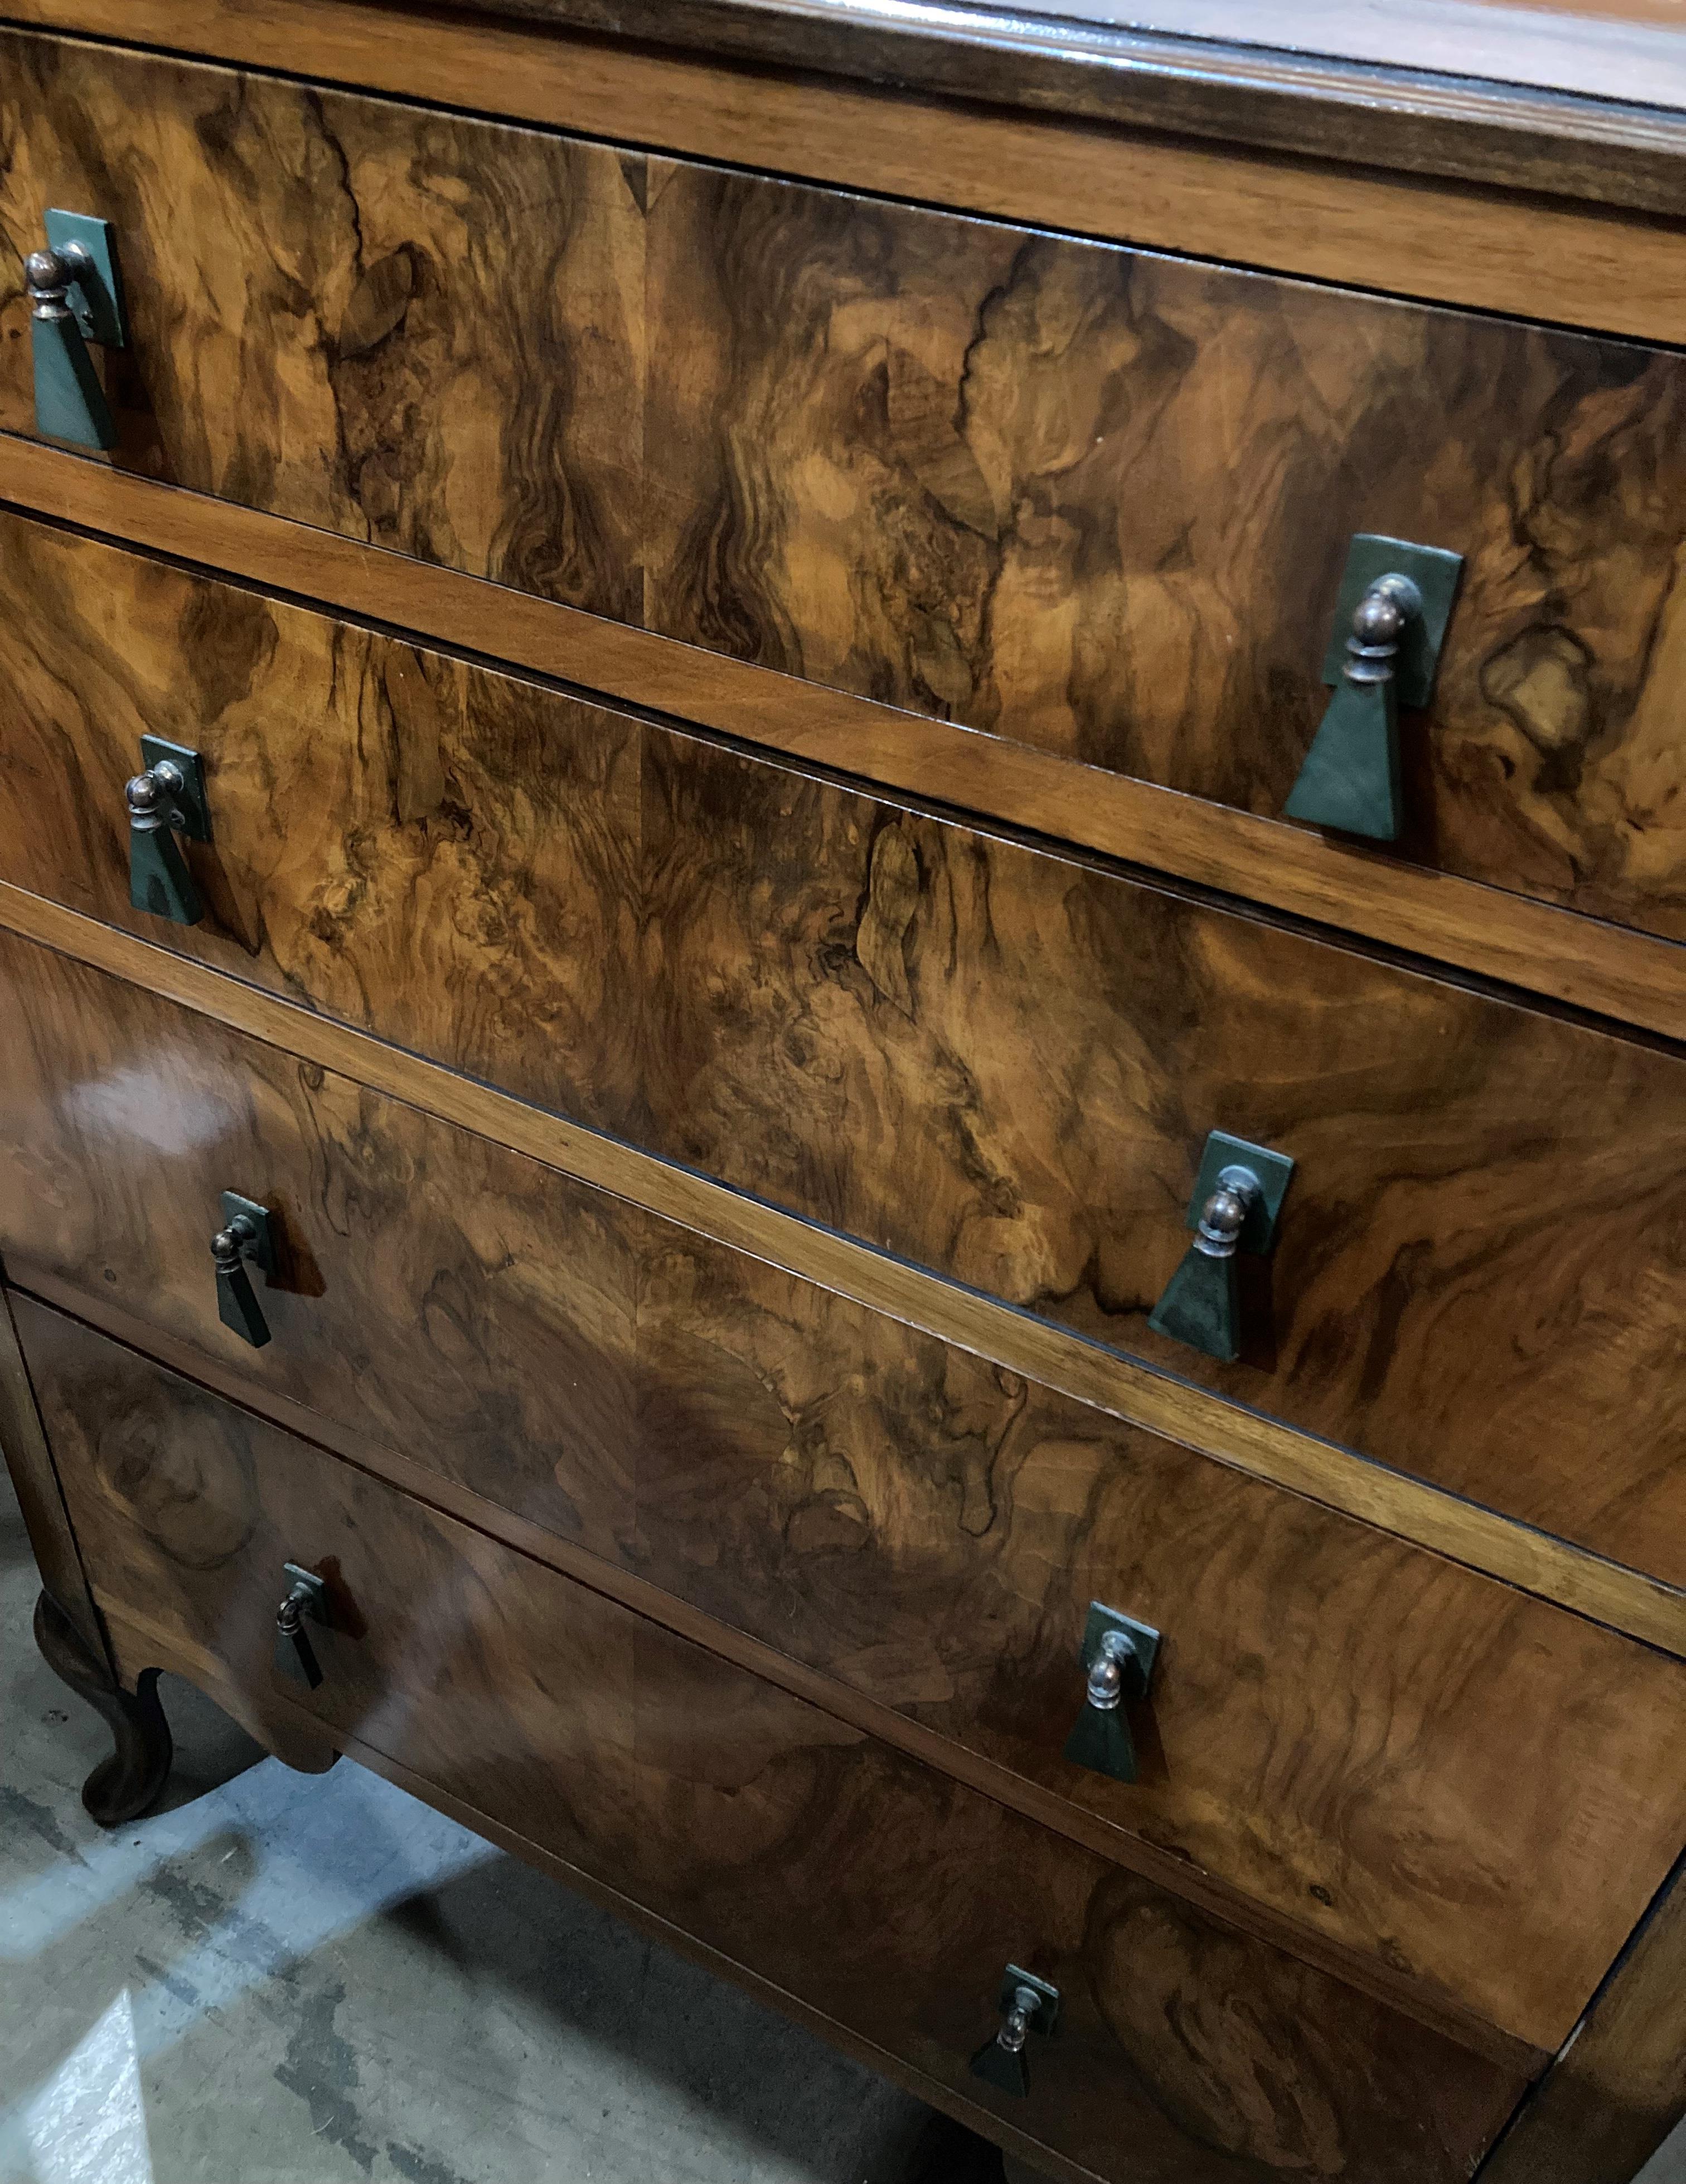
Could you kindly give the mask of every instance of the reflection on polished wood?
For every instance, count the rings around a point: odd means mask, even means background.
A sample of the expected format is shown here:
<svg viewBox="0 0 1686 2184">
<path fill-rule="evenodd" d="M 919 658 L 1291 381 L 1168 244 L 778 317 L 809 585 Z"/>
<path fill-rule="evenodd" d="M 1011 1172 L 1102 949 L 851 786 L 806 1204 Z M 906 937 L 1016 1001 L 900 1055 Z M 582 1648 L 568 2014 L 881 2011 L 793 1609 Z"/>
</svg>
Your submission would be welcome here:
<svg viewBox="0 0 1686 2184">
<path fill-rule="evenodd" d="M 121 465 L 1262 816 L 1281 813 L 1326 699 L 1318 672 L 1350 534 L 1376 530 L 1463 553 L 1467 566 L 1432 708 L 1407 732 L 1406 859 L 1686 940 L 1686 841 L 1669 788 L 1673 688 L 1686 631 L 1672 581 L 1686 490 L 1686 365 L 1675 354 L 941 213 L 157 58 L 0 31 L 12 101 L 0 125 L 0 235 L 26 251 L 45 203 L 99 203 L 122 235 L 137 323 L 118 398 Z M 0 425 L 33 429 L 28 373 L 0 373 Z M 148 219 L 173 190 L 191 214 Z"/>
<path fill-rule="evenodd" d="M 469 650 L 483 650 L 494 622 L 500 655 L 519 666 L 912 794 L 960 806 L 1463 968 L 1679 1039 L 1686 1039 L 1686 947 L 1319 834 L 1062 757 L 708 651 L 280 518 L 135 476 L 38 443 L 0 434 L 0 498 L 165 553 L 229 571 L 274 590 L 324 601 Z"/>
<path fill-rule="evenodd" d="M 979 2099 L 967 2059 L 993 2027 L 995 1989 L 1009 1959 L 1054 1980 L 1067 1999 L 1062 2036 L 1034 2058 L 1031 2098 L 1008 2119 L 1097 2176 L 1227 2184 L 1239 2174 L 1297 2176 L 1310 2133 L 1327 2176 L 1372 2184 L 1431 2184 L 1463 2176 L 1514 2103 L 1521 2081 L 1191 1908 L 468 1529 L 431 1513 L 39 1306 L 21 1306 L 31 1362 L 49 1388 L 50 1427 L 80 1530 L 97 1545 L 103 1586 L 119 1604 L 141 1600 L 171 1664 L 209 1652 L 280 1727 L 303 1711 L 360 1738 L 449 1799 L 487 1814 L 950 2087 Z M 322 1636 L 326 1682 L 307 1702 L 270 1699 L 273 1573 L 289 1557 L 323 1568 L 338 1626 Z"/>
<path fill-rule="evenodd" d="M 997 837 L 8 517 L 0 522 L 4 581 L 35 609 L 0 633 L 18 710 L 0 793 L 0 878 L 92 911 L 737 1188 L 1676 1585 L 1686 1578 L 1686 1474 L 1670 1458 L 1683 1273 L 1672 1244 L 1686 1174 L 1686 1114 L 1677 1057 Z M 1185 1247 L 1184 1213 L 1201 1145 L 1214 1126 L 1276 1147 L 1299 1163 L 1242 1362 L 1221 1367 L 1151 1332 L 1146 1321 Z M 148 729 L 203 750 L 215 838 L 192 849 L 209 916 L 197 928 L 165 928 L 130 908 L 120 784 Z"/>
<path fill-rule="evenodd" d="M 1686 1670 L 1441 1561 L 1108 1419 L 1026 1379 L 381 1097 L 7 936 L 0 944 L 0 992 L 27 1032 L 0 1109 L 0 1240 L 13 1273 L 98 1313 L 110 1306 L 232 1370 L 240 1388 L 323 1417 L 377 1469 L 390 1450 L 606 1559 L 1231 1888 L 1543 2048 L 1556 2045 L 1669 1861 L 1686 1786 Z M 1165 1653 L 1136 1724 L 1143 1779 L 1129 1790 L 1066 1764 L 1060 1752 L 1082 1696 L 1075 1652 L 1091 1597 L 1120 1605 L 1166 1632 Z M 282 1267 L 260 1298 L 276 1340 L 251 1356 L 219 1323 L 204 1242 L 221 1188 L 232 1176 L 273 1211 Z"/>
<path fill-rule="evenodd" d="M 701 1177 L 391 1048 L 0 882 L 0 925 L 179 1003 L 202 1018 L 241 1028 L 266 1044 L 343 1073 L 683 1223 L 690 1228 L 1020 1371 L 1080 1401 L 1253 1474 L 1273 1480 L 1679 1655 L 1686 1657 L 1686 1595 L 1665 1585 L 1300 1434 L 991 1299 L 935 1279 L 840 1235 L 812 1227 Z"/>
</svg>

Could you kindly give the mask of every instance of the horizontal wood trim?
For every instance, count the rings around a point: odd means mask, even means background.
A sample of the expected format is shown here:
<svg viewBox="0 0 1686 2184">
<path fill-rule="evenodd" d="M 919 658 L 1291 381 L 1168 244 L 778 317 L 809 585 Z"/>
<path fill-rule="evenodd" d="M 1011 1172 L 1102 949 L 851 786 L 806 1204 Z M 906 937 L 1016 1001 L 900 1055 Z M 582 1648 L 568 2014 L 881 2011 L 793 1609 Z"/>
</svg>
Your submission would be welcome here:
<svg viewBox="0 0 1686 2184">
<path fill-rule="evenodd" d="M 1686 243 L 1679 222 L 1655 216 L 1126 131 L 1112 125 L 913 98 L 788 73 L 762 72 L 550 28 L 438 15 L 420 31 L 407 11 L 307 0 L 3 0 L 6 20 L 321 80 L 1027 223 L 1353 285 L 1667 342 L 1686 342 Z"/>
<path fill-rule="evenodd" d="M 1399 2009 L 1508 2069 L 1532 2076 L 1547 2061 L 1546 2052 L 1483 2020 L 1455 1997 L 1436 1993 L 1244 1895 L 1220 1879 L 981 1756 L 523 1517 L 411 1461 L 400 1451 L 282 1396 L 251 1385 L 220 1360 L 25 1262 L 14 1268 L 20 1289 L 404 1492 L 970 1787 L 1108 1861 L 1136 1872 Z M 196 1680 L 219 1674 L 209 1655 L 195 1669 Z M 260 1736 L 249 1713 L 238 1717 Z"/>
<path fill-rule="evenodd" d="M 359 617 L 382 622 L 831 768 L 1148 866 L 1677 1039 L 1686 1040 L 1686 947 L 1460 878 L 1436 873 L 1309 833 L 946 722 L 824 688 L 281 518 L 146 480 L 57 449 L 0 433 L 0 501 Z"/>
<path fill-rule="evenodd" d="M 663 1217 L 1024 1374 L 1026 1378 L 1681 1657 L 1686 1657 L 1686 1593 L 1153 1370 L 1066 1330 L 891 1258 L 631 1146 L 595 1133 L 10 885 L 0 884 L 0 925 L 97 968 L 104 969 L 251 1036 L 504 1145 Z"/>
<path fill-rule="evenodd" d="M 456 0 L 463 14 L 602 31 L 761 64 L 783 64 L 913 91 L 1209 136 L 1225 142 L 1672 212 L 1681 204 L 1685 58 L 1661 10 L 1604 8 L 1591 37 L 1583 8 L 1521 14 L 1505 0 L 1419 0 L 1379 15 L 1326 4 L 1312 34 L 1304 12 L 1261 19 L 1254 0 L 1217 6 L 1161 5 L 1127 24 L 1105 19 L 1114 10 L 1080 4 L 1040 14 L 962 4 L 858 0 L 846 12 L 818 0 Z"/>
</svg>

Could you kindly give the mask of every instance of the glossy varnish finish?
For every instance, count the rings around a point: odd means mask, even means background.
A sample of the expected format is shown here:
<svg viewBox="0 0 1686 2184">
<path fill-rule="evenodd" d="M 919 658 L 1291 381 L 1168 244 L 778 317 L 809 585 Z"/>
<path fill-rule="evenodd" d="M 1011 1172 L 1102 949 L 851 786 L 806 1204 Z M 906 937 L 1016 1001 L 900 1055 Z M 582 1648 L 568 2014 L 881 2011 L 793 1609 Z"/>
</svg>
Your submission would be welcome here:
<svg viewBox="0 0 1686 2184">
<path fill-rule="evenodd" d="M 1031 2097 L 1009 2119 L 1098 2176 L 1155 2184 L 1222 2184 L 1306 2171 L 1371 2184 L 1435 2184 L 1464 2176 L 1521 2089 L 1501 2071 L 1088 1855 L 461 1526 L 437 1516 L 41 1307 L 22 1306 L 31 1365 L 49 1385 L 49 1424 L 79 1525 L 97 1550 L 103 1588 L 176 1663 L 214 1659 L 264 1706 L 279 1563 L 291 1557 L 324 1568 L 339 1627 L 321 1640 L 327 1679 L 310 1710 L 664 1917 L 963 2094 L 979 2095 L 966 2059 L 992 2028 L 994 1990 L 1009 1958 L 1056 1980 L 1066 1998 L 1065 2031 L 1034 2060 Z"/>
<path fill-rule="evenodd" d="M 137 329 L 122 460 L 169 478 L 1255 813 L 1280 813 L 1326 702 L 1318 671 L 1348 535 L 1376 529 L 1460 550 L 1470 563 L 1434 711 L 1409 733 L 1410 859 L 1686 939 L 1686 862 L 1668 758 L 1686 373 L 1672 354 L 1234 271 L 209 70 L 9 34 L 1 50 L 19 83 L 0 231 L 22 255 L 46 202 L 98 202 L 133 242 Z M 0 421 L 29 430 L 28 379 L 14 370 L 0 392 Z M 191 217 L 154 212 L 189 173 Z"/>
<path fill-rule="evenodd" d="M 8 876 L 483 1078 L 499 1078 L 589 1123 L 624 1127 L 636 1106 L 633 1009 L 622 963 L 636 916 L 639 731 L 632 722 L 405 644 L 37 528 L 0 516 L 0 583 L 11 606 L 0 647 L 13 691 L 1 790 L 13 838 L 0 863 Z M 144 732 L 201 749 L 207 766 L 213 838 L 189 851 L 206 916 L 198 927 L 169 926 L 130 909 L 124 780 L 135 770 Z"/>
<path fill-rule="evenodd" d="M 0 878 L 70 902 L 1034 1312 L 1670 1581 L 1686 1579 L 1686 1478 L 1670 1453 L 1683 1414 L 1677 1360 L 1686 1114 L 1675 1057 L 1175 896 L 1091 864 L 1019 845 L 9 517 L 0 519 L 0 577 L 16 610 L 0 627 L 0 657 L 19 700 L 0 791 Z M 1186 1204 L 1207 1132 L 1220 1126 L 1298 1161 L 1275 1256 L 1252 1279 L 1243 1361 L 1225 1368 L 1150 1333 L 1146 1318 L 1184 1250 Z M 130 910 L 120 784 L 148 729 L 204 751 L 215 838 L 198 861 L 208 920 L 182 929 Z"/>
<path fill-rule="evenodd" d="M 1629 927 L 1591 921 L 1566 908 L 1409 864 L 1307 828 L 1224 807 L 1048 751 L 825 687 L 477 578 L 81 459 L 48 443 L 0 434 L 0 497 L 20 508 L 373 621 L 401 626 L 425 639 L 483 650 L 494 618 L 500 660 L 812 762 L 1208 886 L 1242 890 L 1251 900 L 1670 1037 L 1686 1041 L 1686 947 Z"/>
<path fill-rule="evenodd" d="M 1676 1582 L 1686 1575 L 1686 1480 L 1673 1457 L 1686 1406 L 1678 1369 L 1686 1109 L 1680 1060 L 976 833 L 704 746 L 649 744 L 644 844 L 663 976 L 652 984 L 652 1108 L 661 1150 L 1229 1395 Z M 1242 1361 L 1225 1368 L 1150 1332 L 1146 1319 L 1186 1249 L 1185 1212 L 1208 1131 L 1220 1127 L 1298 1161 L 1272 1257 L 1244 1267 Z"/>
<path fill-rule="evenodd" d="M 8 936 L 0 939 L 0 993 L 26 1031 L 0 1108 L 0 1241 L 14 1279 L 137 1321 L 329 1429 L 377 1468 L 395 1451 L 790 1655 L 1322 1937 L 1543 2048 L 1557 2043 L 1672 1858 L 1686 1792 L 1686 1670 L 1493 1583 L 1208 1461 L 478 1139 Z M 1165 1629 L 1153 1703 L 1137 1719 L 1143 1780 L 1128 1790 L 1064 1763 L 1060 1749 L 1081 1701 L 1076 1643 L 1095 1596 Z M 275 1340 L 253 1352 L 218 1323 L 205 1236 L 229 1180 L 274 1209 L 284 1270 L 258 1294 Z"/>
<path fill-rule="evenodd" d="M 98 209 L 117 229 L 133 331 L 114 387 L 124 435 L 115 460 L 157 476 L 613 615 L 636 616 L 639 601 L 638 502 L 642 389 L 641 164 L 599 146 L 234 72 L 0 31 L 0 240 L 8 264 L 3 326 L 13 365 L 0 379 L 0 426 L 33 430 L 21 258 L 35 248 L 46 205 Z"/>
<path fill-rule="evenodd" d="M 1673 654 L 1686 644 L 1674 568 L 1686 537 L 1686 367 L 1646 351 L 670 164 L 650 172 L 651 415 L 650 620 L 667 632 L 1262 814 L 1281 812 L 1327 698 L 1317 675 L 1350 535 L 1372 531 L 1456 550 L 1468 560 L 1432 714 L 1406 725 L 1407 856 L 1686 938 L 1686 834 L 1673 794 Z"/>
<path fill-rule="evenodd" d="M 1078 1401 L 1514 1585 L 1521 1590 L 1686 1659 L 1686 1592 L 1398 1471 L 1352 1460 L 1345 1451 L 980 1292 L 965 1289 L 617 1139 L 597 1133 L 412 1053 L 379 1043 L 311 1011 L 0 881 L 0 922 L 8 930 L 182 1007 L 200 1022 L 228 1026 L 639 1205 L 735 1251 L 745 1252 L 1011 1368 Z M 149 1339 L 120 1323 L 107 1330 L 144 1350 Z M 483 1523 L 485 1504 L 477 1498 L 466 1520 Z M 237 1377 L 223 1390 L 240 1401 L 244 1392 Z M 628 1597 L 627 1604 L 650 1613 L 648 1602 Z"/>
</svg>

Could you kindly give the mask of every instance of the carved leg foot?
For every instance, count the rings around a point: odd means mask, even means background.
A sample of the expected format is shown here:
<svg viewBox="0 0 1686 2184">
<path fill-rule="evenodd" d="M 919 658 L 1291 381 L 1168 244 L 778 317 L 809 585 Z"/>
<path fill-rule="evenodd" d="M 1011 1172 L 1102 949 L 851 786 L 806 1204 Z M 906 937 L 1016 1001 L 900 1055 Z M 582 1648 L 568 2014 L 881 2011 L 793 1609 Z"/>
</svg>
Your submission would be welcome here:
<svg viewBox="0 0 1686 2184">
<path fill-rule="evenodd" d="M 115 1682 L 104 1662 L 95 1657 L 68 1615 L 44 1591 L 37 1599 L 33 1629 L 40 1652 L 55 1674 L 105 1719 L 114 1737 L 115 1753 L 96 1767 L 83 1786 L 82 1802 L 92 1819 L 103 1827 L 116 1827 L 138 1818 L 155 1802 L 164 1788 L 172 1759 L 172 1741 L 156 1691 L 157 1670 L 145 1672 L 132 1696 Z"/>
</svg>

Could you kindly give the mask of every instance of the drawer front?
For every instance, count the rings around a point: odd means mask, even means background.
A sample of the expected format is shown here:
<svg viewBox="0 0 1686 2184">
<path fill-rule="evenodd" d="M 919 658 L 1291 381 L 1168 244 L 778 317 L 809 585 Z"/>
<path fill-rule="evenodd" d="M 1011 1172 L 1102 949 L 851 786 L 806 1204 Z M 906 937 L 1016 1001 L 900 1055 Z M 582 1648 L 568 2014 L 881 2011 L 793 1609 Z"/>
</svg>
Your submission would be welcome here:
<svg viewBox="0 0 1686 2184">
<path fill-rule="evenodd" d="M 42 214 L 52 206 L 98 215 L 114 225 L 131 327 L 128 347 L 105 358 L 124 467 L 624 620 L 638 611 L 643 341 L 641 159 L 550 134 L 28 32 L 0 31 L 0 232 L 16 262 L 42 246 Z M 27 297 L 8 281 L 3 318 L 10 364 L 0 382 L 0 427 L 34 432 Z"/>
<path fill-rule="evenodd" d="M 8 94 L 0 168 L 0 233 L 21 258 L 53 203 L 103 214 L 118 226 L 136 331 L 118 386 L 122 464 L 829 683 L 1261 814 L 1282 813 L 1328 698 L 1320 676 L 1349 538 L 1362 531 L 1454 550 L 1467 565 L 1432 708 L 1404 727 L 1404 855 L 1676 938 L 1686 938 L 1686 837 L 1671 794 L 1680 746 L 1672 695 L 1685 634 L 1673 572 L 1686 522 L 1686 365 L 1675 354 L 883 203 L 345 94 L 14 32 L 0 38 Z M 26 340 L 15 340 L 0 392 L 0 424 L 32 432 Z M 27 305 L 15 294 L 4 322 L 21 336 Z"/>
<path fill-rule="evenodd" d="M 15 1282 L 165 1335 L 260 1395 L 316 1415 L 324 1436 L 366 1459 L 420 1464 L 705 1610 L 1317 1935 L 1549 2049 L 1564 2037 L 1686 1836 L 1686 1669 L 1495 1583 L 1200 1457 L 110 978 L 0 934 L 0 999 L 29 1031 L 0 1100 L 0 1248 Z M 1140 1774 L 1125 1785 L 1064 1757 L 1084 1705 L 1079 1647 L 1094 1599 L 1164 1633 L 1147 1696 L 1126 1713 Z M 272 1207 L 283 1263 L 255 1292 L 273 1340 L 254 1350 L 220 1323 L 208 1243 L 226 1187 Z"/>
<path fill-rule="evenodd" d="M 1678 1057 L 1177 896 L 1092 864 L 1031 850 L 11 517 L 0 516 L 0 666 L 15 699 L 0 727 L 0 876 L 198 956 L 1386 1462 L 1675 1583 L 1686 1583 L 1686 1469 L 1673 1459 L 1686 1418 L 1678 1339 L 1686 1296 L 1686 1104 Z M 1297 1161 L 1272 1256 L 1249 1262 L 1240 1358 L 1223 1365 L 1153 1332 L 1148 1318 L 1178 1266 L 1202 1147 L 1219 1128 Z M 122 787 L 148 733 L 204 754 L 213 839 L 193 849 L 205 918 L 187 928 L 131 909 Z"/>
<path fill-rule="evenodd" d="M 316 1635 L 323 1684 L 293 1702 L 633 1900 L 953 2091 L 991 2103 L 967 2059 L 990 2036 L 1002 1969 L 1019 1962 L 1061 1990 L 1061 2033 L 1030 2053 L 1029 2098 L 999 2100 L 1005 2118 L 1102 2176 L 1142 2184 L 1228 2184 L 1276 2174 L 1417 2184 L 1465 2176 L 1521 2088 L 1506 2073 L 713 1658 L 59 1317 L 24 1301 L 22 1335 L 96 1592 L 135 1648 L 232 1683 L 258 1714 L 274 1710 L 273 1619 L 288 1559 L 327 1574 L 335 1628 Z"/>
</svg>

